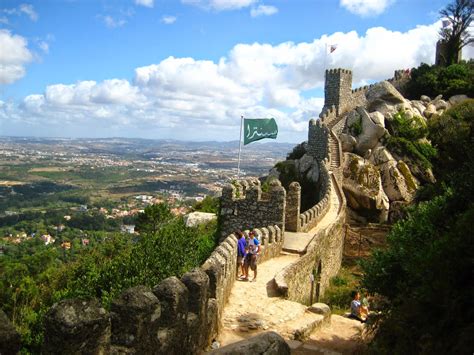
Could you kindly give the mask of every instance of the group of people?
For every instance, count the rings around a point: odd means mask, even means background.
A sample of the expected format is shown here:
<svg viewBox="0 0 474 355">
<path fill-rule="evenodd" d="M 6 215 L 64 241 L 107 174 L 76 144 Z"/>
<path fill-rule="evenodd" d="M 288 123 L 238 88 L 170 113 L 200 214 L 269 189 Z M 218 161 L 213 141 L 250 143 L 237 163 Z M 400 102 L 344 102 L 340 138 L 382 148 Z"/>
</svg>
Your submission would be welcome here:
<svg viewBox="0 0 474 355">
<path fill-rule="evenodd" d="M 259 239 L 257 235 L 253 230 L 248 233 L 248 238 L 242 231 L 237 231 L 236 233 L 238 240 L 237 264 L 236 273 L 236 278 L 242 281 L 246 281 L 255 282 L 257 277 L 257 264 L 258 256 L 260 252 L 261 248 Z M 249 281 L 249 269 L 253 270 L 253 279 Z M 239 276 L 239 269 L 242 272 Z"/>
</svg>

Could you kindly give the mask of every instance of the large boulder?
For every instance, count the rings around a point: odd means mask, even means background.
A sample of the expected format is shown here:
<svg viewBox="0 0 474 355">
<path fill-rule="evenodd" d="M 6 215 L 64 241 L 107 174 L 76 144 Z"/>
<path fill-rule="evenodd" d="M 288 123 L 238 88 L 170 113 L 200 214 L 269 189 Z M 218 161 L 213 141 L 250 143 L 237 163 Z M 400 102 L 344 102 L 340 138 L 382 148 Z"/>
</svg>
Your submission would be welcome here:
<svg viewBox="0 0 474 355">
<path fill-rule="evenodd" d="M 421 116 L 423 115 L 426 108 L 425 104 L 422 101 L 418 100 L 412 100 L 411 103 L 412 107 L 417 110 L 417 114 Z"/>
<path fill-rule="evenodd" d="M 11 355 L 17 354 L 20 348 L 21 343 L 20 342 L 20 336 L 4 312 L 0 309 L 0 354 Z"/>
<path fill-rule="evenodd" d="M 244 340 L 231 344 L 210 352 L 210 354 L 219 355 L 217 354 L 224 355 L 248 354 L 271 355 L 290 355 L 291 351 L 289 346 L 279 334 L 275 332 L 265 332 Z"/>
<path fill-rule="evenodd" d="M 469 99 L 468 96 L 464 95 L 453 95 L 455 96 L 451 96 L 448 101 L 449 101 L 450 104 L 453 105 L 457 104 Z"/>
<path fill-rule="evenodd" d="M 373 165 L 378 166 L 388 162 L 389 161 L 394 160 L 393 156 L 392 155 L 388 149 L 384 146 L 379 146 L 374 149 L 368 159 Z"/>
<path fill-rule="evenodd" d="M 361 117 L 362 131 L 357 138 L 357 144 L 354 150 L 359 154 L 363 156 L 368 150 L 374 148 L 378 143 L 380 138 L 381 138 L 385 135 L 386 131 L 383 124 L 381 124 L 380 119 L 381 119 L 379 114 L 371 114 L 375 117 L 377 117 L 377 124 L 365 109 L 358 107 L 357 111 Z"/>
<path fill-rule="evenodd" d="M 313 165 L 315 160 L 312 156 L 308 154 L 304 154 L 300 159 L 296 160 L 296 165 L 297 169 L 300 174 L 300 175 L 304 175 Z"/>
<path fill-rule="evenodd" d="M 392 160 L 381 165 L 380 167 L 382 179 L 383 188 L 390 201 L 400 201 L 411 202 L 413 199 L 418 186 L 418 182 L 412 174 L 408 166 L 401 160 L 397 162 Z"/>
<path fill-rule="evenodd" d="M 209 222 L 217 219 L 217 218 L 216 214 L 212 213 L 198 212 L 193 212 L 184 216 L 184 219 L 187 227 L 194 227 L 201 224 L 205 224 Z"/>
<path fill-rule="evenodd" d="M 430 103 L 429 103 L 426 108 L 423 114 L 425 118 L 430 118 L 435 114 L 437 113 L 436 106 L 434 104 Z"/>
<path fill-rule="evenodd" d="M 349 153 L 345 153 L 343 172 L 343 188 L 348 204 L 351 208 L 374 221 L 385 222 L 388 216 L 389 201 L 382 187 L 381 177 L 378 169 L 368 161 L 355 154 Z"/>
<path fill-rule="evenodd" d="M 341 140 L 342 151 L 345 152 L 352 152 L 354 149 L 357 143 L 357 140 L 351 134 L 347 134 L 343 133 L 339 136 L 340 142 Z"/>
<path fill-rule="evenodd" d="M 314 162 L 309 170 L 306 175 L 307 180 L 313 183 L 317 183 L 319 180 L 320 171 L 319 166 L 316 162 Z"/>
<path fill-rule="evenodd" d="M 401 103 L 405 101 L 404 97 L 398 92 L 394 86 L 387 81 L 383 81 L 376 84 L 369 88 L 366 94 L 367 102 L 367 107 L 370 112 L 375 111 L 378 106 L 384 103 L 394 105 Z"/>
</svg>

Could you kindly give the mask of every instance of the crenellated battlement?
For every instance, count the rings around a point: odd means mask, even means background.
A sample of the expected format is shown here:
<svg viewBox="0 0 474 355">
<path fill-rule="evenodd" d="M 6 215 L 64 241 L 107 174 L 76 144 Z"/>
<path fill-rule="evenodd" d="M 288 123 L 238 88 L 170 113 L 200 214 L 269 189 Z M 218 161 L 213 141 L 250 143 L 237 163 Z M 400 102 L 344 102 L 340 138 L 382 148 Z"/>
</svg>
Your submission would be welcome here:
<svg viewBox="0 0 474 355">
<path fill-rule="evenodd" d="M 262 193 L 260 182 L 257 180 L 240 180 L 233 183 L 225 185 L 222 191 L 220 216 L 221 230 L 222 235 L 226 235 L 238 229 L 248 229 L 270 225 L 277 225 L 284 231 L 285 219 L 286 190 L 281 186 L 280 181 L 275 180 L 270 183 L 270 191 L 266 193 Z"/>
<path fill-rule="evenodd" d="M 340 68 L 335 68 L 331 69 L 326 69 L 326 74 L 348 74 L 352 75 L 352 71 L 348 69 Z"/>
<path fill-rule="evenodd" d="M 326 116 L 332 117 L 334 109 L 337 117 L 359 106 L 363 106 L 366 104 L 366 100 L 365 96 L 366 92 L 376 84 L 366 85 L 352 90 L 352 70 L 338 68 L 336 69 L 328 69 L 325 73 L 325 103 L 319 118 L 325 118 L 326 122 L 327 120 Z M 386 79 L 386 81 L 390 82 L 396 89 L 400 91 L 405 83 L 408 81 L 410 76 L 409 71 L 403 70 L 395 70 L 392 78 Z"/>
</svg>

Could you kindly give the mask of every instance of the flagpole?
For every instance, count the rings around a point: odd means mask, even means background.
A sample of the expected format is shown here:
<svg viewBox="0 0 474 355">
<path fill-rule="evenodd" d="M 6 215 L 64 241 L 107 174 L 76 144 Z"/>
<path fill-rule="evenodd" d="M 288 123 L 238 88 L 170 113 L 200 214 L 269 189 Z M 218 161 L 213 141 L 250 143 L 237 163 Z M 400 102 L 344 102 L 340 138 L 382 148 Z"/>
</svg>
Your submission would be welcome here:
<svg viewBox="0 0 474 355">
<path fill-rule="evenodd" d="M 239 141 L 239 146 L 238 161 L 238 165 L 237 178 L 239 178 L 240 170 L 241 151 L 242 141 L 242 134 L 243 120 L 243 116 L 241 116 L 240 132 Z"/>
</svg>

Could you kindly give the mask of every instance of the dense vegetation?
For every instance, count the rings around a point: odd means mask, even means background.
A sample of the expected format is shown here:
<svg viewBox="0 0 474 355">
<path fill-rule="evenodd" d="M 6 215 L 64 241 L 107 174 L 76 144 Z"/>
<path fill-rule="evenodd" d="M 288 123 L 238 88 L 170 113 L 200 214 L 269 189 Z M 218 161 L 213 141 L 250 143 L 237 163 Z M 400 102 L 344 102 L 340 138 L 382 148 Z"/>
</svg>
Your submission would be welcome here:
<svg viewBox="0 0 474 355">
<path fill-rule="evenodd" d="M 401 110 L 393 116 L 392 120 L 387 122 L 388 129 L 391 134 L 387 142 L 387 147 L 391 151 L 396 153 L 399 155 L 408 157 L 414 163 L 425 169 L 432 168 L 431 160 L 437 155 L 436 149 L 425 139 L 428 134 L 428 130 L 427 125 L 422 117 L 417 116 L 409 117 L 405 112 Z"/>
<path fill-rule="evenodd" d="M 7 245 L 4 249 L 4 254 L 0 259 L 0 297 L 1 307 L 7 314 L 21 333 L 24 352 L 38 353 L 42 338 L 42 320 L 45 313 L 53 303 L 65 298 L 76 297 L 88 298 L 97 297 L 106 308 L 116 296 L 126 288 L 137 285 L 153 286 L 163 279 L 172 275 L 180 276 L 185 272 L 201 264 L 210 254 L 216 243 L 216 225 L 212 223 L 201 227 L 191 228 L 186 227 L 182 217 L 173 217 L 167 205 L 159 204 L 147 207 L 137 220 L 137 227 L 141 232 L 139 236 L 133 236 L 117 233 L 97 232 L 88 234 L 93 247 L 82 248 L 78 245 L 68 250 L 62 250 L 52 245 L 46 246 L 37 238 L 30 239 L 16 245 Z"/>
<path fill-rule="evenodd" d="M 438 182 L 430 188 L 430 200 L 419 204 L 408 211 L 408 217 L 394 226 L 388 238 L 388 249 L 374 253 L 372 257 L 362 265 L 365 273 L 363 284 L 366 288 L 387 298 L 389 302 L 380 321 L 376 323 L 377 331 L 371 349 L 377 353 L 470 353 L 474 347 L 472 335 L 474 331 L 474 319 L 472 271 L 474 256 L 474 236 L 471 228 L 474 217 L 474 135 L 474 100 L 468 100 L 448 110 L 441 117 L 428 121 L 429 138 L 438 152 L 433 165 Z"/>
<path fill-rule="evenodd" d="M 420 95 L 427 95 L 433 98 L 441 93 L 445 99 L 449 99 L 452 95 L 464 94 L 470 97 L 474 97 L 474 63 L 472 60 L 468 62 L 462 62 L 458 64 L 452 64 L 446 67 L 424 64 L 416 68 L 411 71 L 411 80 L 407 85 L 405 95 L 410 99 L 420 99 Z"/>
</svg>

